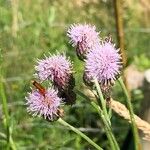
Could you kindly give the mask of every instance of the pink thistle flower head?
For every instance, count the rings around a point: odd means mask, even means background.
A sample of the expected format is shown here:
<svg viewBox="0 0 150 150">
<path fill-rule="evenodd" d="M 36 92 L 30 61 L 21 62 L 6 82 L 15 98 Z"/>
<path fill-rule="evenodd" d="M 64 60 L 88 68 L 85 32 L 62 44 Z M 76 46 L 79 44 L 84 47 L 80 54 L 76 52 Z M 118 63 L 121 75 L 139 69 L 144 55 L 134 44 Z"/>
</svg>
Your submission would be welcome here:
<svg viewBox="0 0 150 150">
<path fill-rule="evenodd" d="M 26 96 L 27 104 L 26 102 L 27 106 L 28 104 L 27 111 L 34 116 L 41 116 L 45 118 L 45 119 L 52 120 L 53 122 L 54 118 L 55 118 L 59 116 L 58 112 L 60 104 L 61 106 L 61 104 L 62 99 L 57 96 L 58 92 L 55 90 L 51 88 L 49 88 L 48 90 L 47 88 L 45 95 L 43 95 L 37 90 L 35 90 L 30 93 L 29 92 L 27 98 Z"/>
<path fill-rule="evenodd" d="M 70 26 L 67 32 L 67 36 L 70 38 L 70 42 L 74 48 L 75 46 L 76 48 L 76 52 L 78 57 L 82 60 L 85 58 L 86 58 L 86 54 L 88 53 L 90 49 L 94 47 L 100 43 L 99 37 L 99 33 L 97 32 L 96 31 L 96 27 L 88 24 L 74 24 Z"/>
<path fill-rule="evenodd" d="M 35 67 L 36 73 L 37 71 L 36 76 L 42 81 L 47 80 L 45 79 L 51 80 L 58 89 L 63 89 L 67 88 L 70 82 L 71 79 L 72 81 L 72 75 L 73 69 L 71 61 L 68 59 L 67 59 L 65 55 L 58 54 L 56 55 L 52 55 L 49 57 L 44 58 L 46 59 L 38 60 L 38 64 Z"/>
<path fill-rule="evenodd" d="M 85 67 L 84 80 L 88 80 L 86 81 L 89 82 L 95 78 L 97 78 L 98 82 L 102 85 L 106 85 L 113 84 L 115 80 L 119 77 L 120 71 L 122 67 L 121 56 L 119 53 L 119 49 L 115 49 L 114 45 L 112 43 L 108 42 L 103 42 L 102 45 L 93 49 L 87 54 L 87 58 Z"/>
</svg>

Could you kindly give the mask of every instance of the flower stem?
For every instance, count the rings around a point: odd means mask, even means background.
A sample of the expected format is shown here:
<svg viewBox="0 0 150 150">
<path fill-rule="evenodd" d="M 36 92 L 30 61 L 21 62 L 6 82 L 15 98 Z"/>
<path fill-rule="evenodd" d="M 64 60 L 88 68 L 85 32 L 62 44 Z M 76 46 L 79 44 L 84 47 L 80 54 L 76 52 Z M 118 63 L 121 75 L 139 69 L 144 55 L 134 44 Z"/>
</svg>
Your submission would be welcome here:
<svg viewBox="0 0 150 150">
<path fill-rule="evenodd" d="M 134 114 L 131 102 L 131 98 L 130 97 L 123 81 L 122 78 L 119 78 L 118 80 L 126 97 L 126 100 L 127 106 L 129 110 L 131 121 L 132 125 L 132 129 L 133 133 L 135 146 L 135 150 L 139 150 L 140 148 L 139 136 L 137 128 L 134 117 Z"/>
<path fill-rule="evenodd" d="M 63 120 L 64 119 L 59 118 L 57 121 L 61 124 L 65 126 L 66 127 L 67 127 L 77 134 L 83 138 L 98 150 L 104 150 L 94 142 L 88 137 L 83 133 L 76 128 L 72 126 Z"/>
<path fill-rule="evenodd" d="M 120 149 L 116 140 L 112 132 L 111 125 L 111 123 L 109 115 L 106 108 L 106 101 L 103 96 L 100 86 L 96 78 L 95 77 L 94 81 L 96 88 L 99 98 L 97 99 L 99 104 L 100 103 L 101 103 L 102 109 L 101 111 L 101 107 L 99 107 L 99 111 L 97 112 L 100 112 L 101 117 L 105 126 L 106 126 L 106 134 L 109 136 L 107 136 L 110 142 L 110 144 L 113 150 L 114 147 L 115 150 L 119 150 Z M 112 141 L 113 143 L 115 145 L 112 145 Z"/>
<path fill-rule="evenodd" d="M 103 96 L 100 86 L 97 80 L 98 79 L 94 79 L 94 83 L 96 87 L 96 88 L 99 98 L 97 99 L 99 104 L 100 102 L 101 104 L 104 115 L 106 118 L 109 124 L 111 125 L 110 119 L 108 113 L 107 112 L 106 105 L 106 101 Z"/>
<path fill-rule="evenodd" d="M 105 127 L 106 134 L 110 143 L 111 147 L 112 150 L 120 150 L 120 149 L 116 140 L 112 132 L 111 126 L 109 124 L 104 115 L 102 110 L 101 109 L 95 102 L 91 102 L 92 106 L 96 109 L 104 124 L 104 129 Z"/>
<path fill-rule="evenodd" d="M 106 119 L 103 112 L 99 106 L 93 101 L 91 101 L 89 97 L 88 97 L 84 94 L 78 90 L 75 91 L 82 97 L 89 101 L 91 104 L 97 111 L 99 115 L 103 122 L 105 131 L 109 142 L 112 150 L 119 150 L 120 149 L 116 140 L 112 132 L 111 126 L 109 125 L 107 120 Z"/>
</svg>

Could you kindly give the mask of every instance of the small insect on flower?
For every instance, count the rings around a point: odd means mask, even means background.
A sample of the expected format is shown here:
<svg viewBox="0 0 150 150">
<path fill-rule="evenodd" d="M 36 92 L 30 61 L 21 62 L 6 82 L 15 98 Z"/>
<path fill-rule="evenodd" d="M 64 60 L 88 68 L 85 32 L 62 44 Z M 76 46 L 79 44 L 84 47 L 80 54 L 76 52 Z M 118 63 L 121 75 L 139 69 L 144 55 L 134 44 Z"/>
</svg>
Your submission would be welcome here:
<svg viewBox="0 0 150 150">
<path fill-rule="evenodd" d="M 41 85 L 38 82 L 34 81 L 33 80 L 33 84 L 37 89 L 31 91 L 33 92 L 28 93 L 28 96 L 26 97 L 27 103 L 26 103 L 28 107 L 27 106 L 27 111 L 34 116 L 38 116 L 45 117 L 43 118 L 52 121 L 59 117 L 60 117 L 60 106 L 62 102 L 62 99 L 58 97 L 58 93 L 55 89 L 51 88 L 46 89 Z"/>
<path fill-rule="evenodd" d="M 33 85 L 37 88 L 42 95 L 45 96 L 46 92 L 45 88 L 40 84 L 36 81 L 34 80 L 32 81 L 31 81 Z"/>
<path fill-rule="evenodd" d="M 89 50 L 97 45 L 99 45 L 100 41 L 99 37 L 99 33 L 97 32 L 96 31 L 96 27 L 89 24 L 74 24 L 70 26 L 67 32 L 67 36 L 70 38 L 70 42 L 74 48 L 75 47 L 76 47 L 76 51 L 77 55 L 79 58 L 79 59 L 84 60 L 86 58 L 86 54 L 90 51 Z"/>
</svg>

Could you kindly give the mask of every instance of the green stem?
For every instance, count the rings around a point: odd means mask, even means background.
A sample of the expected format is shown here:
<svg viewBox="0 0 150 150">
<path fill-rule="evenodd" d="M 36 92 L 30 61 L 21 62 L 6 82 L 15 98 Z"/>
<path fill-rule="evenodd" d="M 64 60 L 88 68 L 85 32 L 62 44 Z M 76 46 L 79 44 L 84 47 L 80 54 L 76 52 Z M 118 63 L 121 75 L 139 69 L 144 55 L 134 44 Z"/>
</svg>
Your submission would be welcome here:
<svg viewBox="0 0 150 150">
<path fill-rule="evenodd" d="M 16 146 L 13 140 L 12 136 L 10 136 L 10 145 L 12 150 L 16 150 Z"/>
<path fill-rule="evenodd" d="M 120 149 L 116 140 L 112 132 L 112 130 L 109 124 L 104 115 L 103 111 L 101 109 L 95 102 L 91 101 L 89 97 L 88 97 L 84 94 L 78 90 L 76 88 L 76 92 L 82 97 L 89 101 L 91 104 L 97 111 L 103 122 L 105 131 L 109 142 L 112 150 L 119 150 Z"/>
<path fill-rule="evenodd" d="M 120 150 L 120 149 L 116 140 L 112 132 L 111 126 L 109 124 L 104 115 L 102 110 L 101 109 L 95 102 L 91 102 L 92 106 L 96 109 L 103 122 L 105 126 L 104 126 L 106 133 L 107 136 L 110 143 L 111 147 L 112 150 L 114 149 L 115 150 Z"/>
<path fill-rule="evenodd" d="M 101 103 L 102 109 L 104 113 L 104 115 L 108 121 L 111 126 L 111 124 L 110 119 L 108 113 L 107 112 L 106 105 L 106 101 L 103 96 L 100 86 L 97 80 L 98 79 L 94 79 L 94 83 L 96 87 L 97 92 L 99 97 L 98 99 L 98 103 Z"/>
<path fill-rule="evenodd" d="M 127 106 L 129 110 L 131 121 L 132 125 L 132 129 L 134 138 L 135 146 L 135 150 L 139 150 L 140 144 L 139 140 L 139 136 L 137 128 L 134 117 L 134 114 L 131 102 L 131 98 L 130 97 L 123 81 L 122 78 L 119 78 L 118 80 L 122 88 L 124 93 L 125 93 Z"/>
<path fill-rule="evenodd" d="M 97 91 L 98 94 L 100 99 L 97 99 L 101 101 L 99 103 L 101 102 L 102 107 L 102 111 L 100 113 L 102 114 L 103 111 L 103 114 L 105 115 L 101 115 L 101 117 L 107 129 L 106 132 L 108 130 L 107 134 L 109 134 L 108 139 L 110 135 L 111 136 L 111 140 L 114 142 L 115 148 L 117 150 L 119 150 L 120 149 L 116 140 L 112 132 L 111 128 L 111 124 L 109 116 L 107 112 L 106 105 L 106 101 L 103 96 L 100 86 L 97 80 L 96 78 L 94 81 Z M 100 107 L 99 110 L 101 110 Z"/>
<path fill-rule="evenodd" d="M 7 100 L 6 97 L 3 83 L 2 68 L 2 52 L 0 49 L 0 54 L 1 52 L 0 57 L 0 64 L 1 62 L 0 67 L 0 94 L 2 101 L 2 105 L 3 111 L 5 118 L 6 133 L 7 137 L 7 144 L 8 148 L 6 149 L 9 149 L 9 143 L 10 145 L 9 140 L 10 134 L 9 130 L 10 132 L 9 127 L 9 116 L 7 104 Z"/>
<path fill-rule="evenodd" d="M 13 146 L 11 141 L 10 143 L 10 140 L 13 141 L 11 137 L 10 130 L 9 114 L 8 108 L 6 95 L 5 93 L 3 81 L 2 68 L 2 52 L 0 49 L 0 94 L 2 101 L 2 106 L 5 118 L 6 133 L 7 139 L 7 149 L 9 150 L 11 146 L 12 150 L 16 150 L 15 145 L 14 147 L 14 143 Z"/>
<path fill-rule="evenodd" d="M 9 139 L 10 135 L 9 128 L 9 117 L 7 103 L 6 96 L 4 90 L 3 81 L 2 83 L 2 78 L 1 76 L 0 87 L 0 93 L 2 101 L 2 106 L 5 117 L 5 124 L 6 128 L 7 142 L 9 146 Z"/>
<path fill-rule="evenodd" d="M 77 134 L 83 138 L 98 150 L 104 150 L 102 148 L 95 143 L 88 137 L 80 131 L 66 122 L 62 119 L 60 117 L 57 121 L 61 124 L 65 126 L 66 127 L 67 127 Z"/>
</svg>

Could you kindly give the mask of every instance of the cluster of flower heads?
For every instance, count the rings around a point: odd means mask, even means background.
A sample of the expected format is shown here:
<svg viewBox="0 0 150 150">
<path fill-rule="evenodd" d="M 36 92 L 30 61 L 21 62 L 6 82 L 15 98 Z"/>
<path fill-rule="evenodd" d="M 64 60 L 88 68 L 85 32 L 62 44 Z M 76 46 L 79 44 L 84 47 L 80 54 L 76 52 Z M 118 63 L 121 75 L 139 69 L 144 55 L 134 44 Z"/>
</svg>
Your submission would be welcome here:
<svg viewBox="0 0 150 150">
<path fill-rule="evenodd" d="M 52 87 L 46 89 L 40 84 L 35 81 L 34 80 L 33 85 L 37 88 L 32 90 L 32 92 L 27 94 L 29 95 L 26 97 L 28 108 L 28 112 L 34 115 L 34 116 L 38 115 L 44 117 L 45 119 L 52 120 L 61 116 L 60 112 L 61 108 L 60 107 L 62 103 L 69 104 L 73 104 L 76 98 L 76 94 L 72 91 L 75 85 L 75 81 L 73 77 L 73 69 L 71 61 L 63 54 L 58 54 L 56 55 L 51 55 L 48 57 L 43 58 L 45 59 L 38 60 L 36 67 L 35 65 L 36 76 L 38 80 L 42 83 L 46 81 L 50 81 L 52 83 Z M 83 78 L 86 84 L 93 85 L 93 81 L 96 77 L 100 85 L 104 94 L 109 96 L 109 91 L 114 82 L 119 76 L 121 72 L 122 66 L 121 56 L 119 53 L 119 49 L 116 49 L 114 45 L 109 37 L 103 41 L 99 38 L 99 34 L 96 30 L 95 26 L 90 25 L 86 24 L 73 24 L 68 28 L 67 34 L 70 39 L 70 43 L 75 47 L 76 47 L 76 51 L 77 55 L 80 59 L 85 61 L 85 68 Z"/>
<path fill-rule="evenodd" d="M 120 54 L 119 53 L 119 49 L 116 49 L 110 37 L 107 37 L 104 41 L 100 40 L 99 39 L 99 35 L 97 31 L 96 33 L 96 29 L 95 26 L 94 26 L 86 24 L 83 25 L 77 24 L 69 27 L 67 36 L 70 38 L 70 42 L 72 43 L 73 47 L 76 46 L 76 52 L 80 59 L 81 57 L 85 62 L 85 69 L 84 73 L 83 78 L 86 84 L 91 85 L 92 85 L 92 80 L 96 78 L 103 89 L 109 89 L 109 88 L 119 76 L 121 72 L 122 66 L 122 59 Z"/>
<path fill-rule="evenodd" d="M 34 80 L 33 84 L 36 88 L 37 89 L 32 89 L 32 92 L 27 94 L 29 95 L 26 97 L 28 108 L 27 107 L 28 112 L 36 116 L 36 115 L 44 117 L 44 118 L 49 120 L 53 120 L 61 115 L 60 112 L 60 108 L 61 104 L 71 104 L 75 101 L 76 97 L 75 92 L 74 94 L 73 89 L 75 85 L 73 75 L 73 69 L 71 61 L 63 54 L 59 54 L 55 55 L 50 55 L 49 57 L 45 57 L 45 59 L 38 60 L 37 64 L 35 68 L 36 73 L 35 74 L 37 79 L 42 83 L 45 81 L 47 82 L 47 81 L 51 82 L 52 86 L 51 88 L 47 88 L 47 89 L 44 87 L 39 83 L 35 81 Z"/>
</svg>

